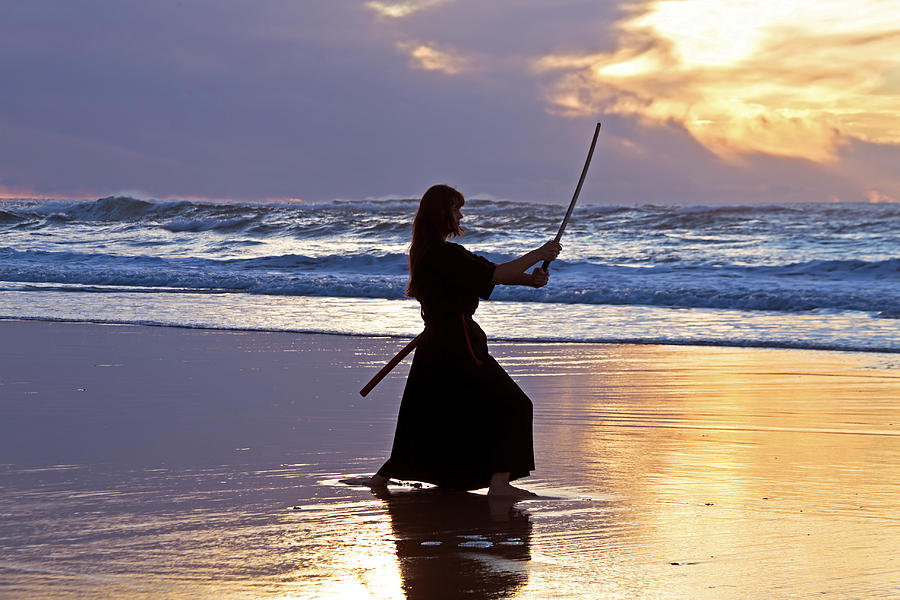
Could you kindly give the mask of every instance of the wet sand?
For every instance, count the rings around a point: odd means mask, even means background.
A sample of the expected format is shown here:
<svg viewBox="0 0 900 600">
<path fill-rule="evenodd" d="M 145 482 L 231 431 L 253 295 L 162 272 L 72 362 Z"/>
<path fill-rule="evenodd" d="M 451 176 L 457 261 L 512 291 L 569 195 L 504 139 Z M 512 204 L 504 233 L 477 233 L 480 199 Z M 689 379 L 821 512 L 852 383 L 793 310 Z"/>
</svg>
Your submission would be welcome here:
<svg viewBox="0 0 900 600">
<path fill-rule="evenodd" d="M 0 598 L 710 598 L 900 598 L 900 355 L 706 347 L 493 343 L 492 352 L 534 400 L 537 471 L 521 483 L 544 497 L 515 504 L 491 502 L 481 494 L 451 494 L 401 486 L 380 497 L 339 480 L 370 473 L 387 457 L 408 362 L 394 371 L 366 400 L 357 391 L 405 341 L 373 338 L 34 322 L 0 321 Z"/>
</svg>

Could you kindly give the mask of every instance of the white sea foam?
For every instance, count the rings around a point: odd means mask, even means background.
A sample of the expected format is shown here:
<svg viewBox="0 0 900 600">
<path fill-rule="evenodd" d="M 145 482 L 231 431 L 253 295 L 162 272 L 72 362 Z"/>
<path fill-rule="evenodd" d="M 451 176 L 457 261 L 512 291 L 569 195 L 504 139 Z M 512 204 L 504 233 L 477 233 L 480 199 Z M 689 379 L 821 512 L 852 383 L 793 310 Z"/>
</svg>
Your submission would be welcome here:
<svg viewBox="0 0 900 600">
<path fill-rule="evenodd" d="M 417 206 L 414 199 L 269 204 L 168 201 L 112 197 L 90 202 L 18 200 L 0 202 L 0 292 L 44 294 L 53 289 L 89 293 L 93 303 L 104 294 L 136 292 L 146 294 L 230 292 L 269 297 L 333 297 L 396 300 L 404 297 L 410 222 Z M 563 241 L 564 252 L 551 268 L 551 283 L 543 289 L 498 286 L 492 299 L 523 303 L 762 311 L 801 316 L 811 311 L 866 314 L 883 322 L 900 310 L 900 207 L 889 205 L 772 205 L 766 206 L 578 206 Z M 563 206 L 473 199 L 463 208 L 466 234 L 459 242 L 496 262 L 503 262 L 543 242 L 555 233 Z"/>
</svg>

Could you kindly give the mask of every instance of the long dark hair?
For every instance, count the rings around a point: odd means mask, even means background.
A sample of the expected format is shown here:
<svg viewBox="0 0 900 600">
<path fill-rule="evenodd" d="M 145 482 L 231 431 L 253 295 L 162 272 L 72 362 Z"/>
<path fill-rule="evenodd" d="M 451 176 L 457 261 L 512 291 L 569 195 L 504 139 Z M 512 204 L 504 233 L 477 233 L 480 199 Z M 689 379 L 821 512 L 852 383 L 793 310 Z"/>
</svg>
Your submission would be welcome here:
<svg viewBox="0 0 900 600">
<path fill-rule="evenodd" d="M 428 189 L 423 196 L 413 222 L 412 239 L 409 250 L 409 269 L 410 277 L 406 292 L 406 296 L 418 298 L 419 291 L 416 273 L 416 268 L 429 249 L 444 242 L 447 238 L 461 235 L 462 231 L 453 216 L 453 209 L 464 206 L 465 200 L 461 193 L 448 185 L 438 184 Z"/>
</svg>

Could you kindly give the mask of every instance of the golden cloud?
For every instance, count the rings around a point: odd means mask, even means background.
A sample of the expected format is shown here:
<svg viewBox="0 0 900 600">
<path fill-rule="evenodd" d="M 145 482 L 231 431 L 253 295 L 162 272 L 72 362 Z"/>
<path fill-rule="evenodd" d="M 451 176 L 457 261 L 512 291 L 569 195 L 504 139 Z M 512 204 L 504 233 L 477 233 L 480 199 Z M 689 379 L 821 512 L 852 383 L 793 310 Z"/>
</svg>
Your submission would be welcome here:
<svg viewBox="0 0 900 600">
<path fill-rule="evenodd" d="M 866 194 L 866 198 L 868 202 L 873 203 L 894 203 L 898 202 L 898 199 L 893 197 L 888 194 L 881 191 L 877 189 L 870 189 Z"/>
<path fill-rule="evenodd" d="M 552 78 L 547 91 L 553 112 L 569 115 L 595 115 L 602 112 L 636 116 L 650 122 L 679 124 L 704 146 L 729 159 L 756 152 L 827 162 L 835 158 L 839 146 L 852 139 L 884 144 L 900 144 L 900 0 L 796 0 L 774 3 L 739 0 L 654 0 L 619 23 L 618 49 L 610 53 L 544 56 L 534 63 L 535 70 Z"/>
<path fill-rule="evenodd" d="M 469 66 L 469 60 L 449 50 L 440 49 L 432 44 L 423 44 L 400 42 L 396 48 L 409 55 L 412 66 L 423 70 L 436 71 L 446 74 L 455 75 L 463 72 Z"/>
<path fill-rule="evenodd" d="M 400 2 L 396 1 L 392 2 L 376 1 L 372 0 L 364 5 L 384 17 L 397 18 L 402 18 L 424 9 L 441 4 L 448 0 L 408 0 Z"/>
</svg>

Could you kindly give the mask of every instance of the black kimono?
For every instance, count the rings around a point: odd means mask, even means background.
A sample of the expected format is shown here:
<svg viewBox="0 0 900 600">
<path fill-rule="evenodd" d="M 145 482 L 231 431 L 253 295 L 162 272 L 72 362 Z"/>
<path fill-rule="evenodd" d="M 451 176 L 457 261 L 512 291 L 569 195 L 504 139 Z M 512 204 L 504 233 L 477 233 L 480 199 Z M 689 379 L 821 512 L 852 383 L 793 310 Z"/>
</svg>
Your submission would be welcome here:
<svg viewBox="0 0 900 600">
<path fill-rule="evenodd" d="M 531 401 L 488 352 L 486 335 L 472 318 L 480 298 L 487 299 L 493 291 L 494 264 L 456 244 L 446 242 L 427 251 L 416 268 L 425 330 L 416 350 L 401 403 L 391 456 L 378 472 L 383 477 L 432 483 L 449 489 L 468 490 L 488 487 L 493 473 L 509 471 L 511 480 L 529 475 L 534 468 Z"/>
</svg>

